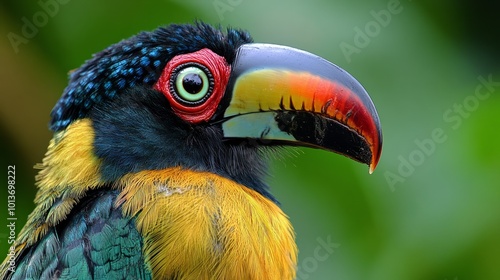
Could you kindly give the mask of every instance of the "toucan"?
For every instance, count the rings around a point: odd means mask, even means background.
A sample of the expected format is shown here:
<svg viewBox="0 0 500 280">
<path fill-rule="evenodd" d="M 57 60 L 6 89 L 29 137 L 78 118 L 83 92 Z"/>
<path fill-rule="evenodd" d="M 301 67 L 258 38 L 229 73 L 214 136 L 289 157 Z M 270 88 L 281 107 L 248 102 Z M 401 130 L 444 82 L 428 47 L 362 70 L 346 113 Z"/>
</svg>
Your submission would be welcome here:
<svg viewBox="0 0 500 280">
<path fill-rule="evenodd" d="M 248 32 L 239 29 L 215 27 L 202 22 L 191 24 L 173 24 L 138 34 L 113 45 L 96 54 L 79 68 L 71 72 L 68 85 L 52 111 L 50 125 L 53 135 L 42 163 L 38 164 L 36 206 L 0 269 L 1 278 L 10 279 L 295 279 L 298 253 L 293 227 L 266 183 L 269 156 L 285 145 L 317 148 L 339 154 L 368 165 L 372 173 L 381 156 L 382 136 L 380 121 L 373 102 L 361 84 L 343 69 L 316 55 L 287 46 L 255 43 Z"/>
</svg>

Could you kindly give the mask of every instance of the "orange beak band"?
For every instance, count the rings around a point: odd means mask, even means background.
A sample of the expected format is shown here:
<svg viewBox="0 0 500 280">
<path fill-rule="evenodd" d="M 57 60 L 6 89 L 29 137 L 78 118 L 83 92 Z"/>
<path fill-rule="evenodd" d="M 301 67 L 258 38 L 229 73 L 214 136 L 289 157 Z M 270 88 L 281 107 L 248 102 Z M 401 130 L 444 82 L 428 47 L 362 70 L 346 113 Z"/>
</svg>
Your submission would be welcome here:
<svg viewBox="0 0 500 280">
<path fill-rule="evenodd" d="M 224 136 L 227 140 L 246 138 L 256 139 L 261 143 L 269 145 L 288 145 L 314 147 L 332 151 L 369 165 L 371 174 L 375 168 L 380 158 L 382 143 L 382 136 L 379 118 L 372 101 L 362 86 L 349 74 L 337 66 L 313 54 L 287 47 L 264 44 L 248 44 L 240 47 L 232 67 L 232 71 L 222 104 L 223 110 L 215 118 L 222 118 L 222 125 Z"/>
</svg>

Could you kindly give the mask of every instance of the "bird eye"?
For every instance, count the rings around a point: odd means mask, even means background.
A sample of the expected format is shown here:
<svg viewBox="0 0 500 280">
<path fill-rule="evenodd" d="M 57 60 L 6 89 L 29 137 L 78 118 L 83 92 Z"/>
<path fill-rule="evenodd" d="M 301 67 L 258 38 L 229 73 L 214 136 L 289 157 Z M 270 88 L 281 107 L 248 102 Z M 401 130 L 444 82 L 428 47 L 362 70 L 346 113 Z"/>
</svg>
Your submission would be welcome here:
<svg viewBox="0 0 500 280">
<path fill-rule="evenodd" d="M 182 103 L 189 105 L 197 105 L 204 102 L 209 96 L 213 88 L 213 76 L 207 68 L 199 64 L 193 63 L 194 64 L 183 65 L 174 70 L 174 75 L 172 75 L 171 83 L 176 99 Z"/>
<path fill-rule="evenodd" d="M 226 62 L 225 58 L 206 48 L 191 53 L 180 54 L 170 59 L 163 69 L 154 87 L 154 89 L 162 93 L 167 99 L 173 112 L 177 114 L 180 118 L 190 123 L 197 123 L 210 120 L 219 107 L 220 102 L 224 95 L 231 71 L 230 65 Z"/>
</svg>

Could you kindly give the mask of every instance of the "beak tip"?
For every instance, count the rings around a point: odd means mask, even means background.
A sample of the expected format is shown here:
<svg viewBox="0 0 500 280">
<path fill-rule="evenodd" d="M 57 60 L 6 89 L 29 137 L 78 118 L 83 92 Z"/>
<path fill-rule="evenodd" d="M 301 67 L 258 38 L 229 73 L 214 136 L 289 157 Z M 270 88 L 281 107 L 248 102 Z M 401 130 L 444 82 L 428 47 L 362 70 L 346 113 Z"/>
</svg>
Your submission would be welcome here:
<svg viewBox="0 0 500 280">
<path fill-rule="evenodd" d="M 380 159 L 381 152 L 381 148 L 375 150 L 376 152 L 372 154 L 372 159 L 369 165 L 369 174 L 372 174 L 377 166 Z M 381 145 L 378 146 L 381 147 Z"/>
<path fill-rule="evenodd" d="M 374 171 L 376 167 L 376 165 L 372 163 L 371 165 L 370 163 L 369 172 L 370 175 L 373 174 Z"/>
</svg>

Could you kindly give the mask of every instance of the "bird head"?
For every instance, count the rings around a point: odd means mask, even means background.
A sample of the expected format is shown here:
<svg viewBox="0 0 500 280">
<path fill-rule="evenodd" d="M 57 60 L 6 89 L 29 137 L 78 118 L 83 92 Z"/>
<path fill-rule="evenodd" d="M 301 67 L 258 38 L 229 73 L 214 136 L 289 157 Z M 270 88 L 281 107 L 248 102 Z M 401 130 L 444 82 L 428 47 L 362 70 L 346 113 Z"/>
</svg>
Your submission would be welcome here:
<svg viewBox="0 0 500 280">
<path fill-rule="evenodd" d="M 263 180 L 266 167 L 264 154 L 268 147 L 292 145 L 319 148 L 340 154 L 369 165 L 370 173 L 374 170 L 380 158 L 382 143 L 381 127 L 376 110 L 367 92 L 350 74 L 324 59 L 307 52 L 284 46 L 254 43 L 247 32 L 235 29 L 221 30 L 202 23 L 191 25 L 172 25 L 149 32 L 144 32 L 111 46 L 97 54 L 78 69 L 71 73 L 69 85 L 52 112 L 51 128 L 55 133 L 62 132 L 78 119 L 91 119 L 93 129 L 93 152 L 101 161 L 100 172 L 105 181 L 114 181 L 128 173 L 176 167 L 213 172 L 234 180 L 272 199 Z"/>
</svg>

